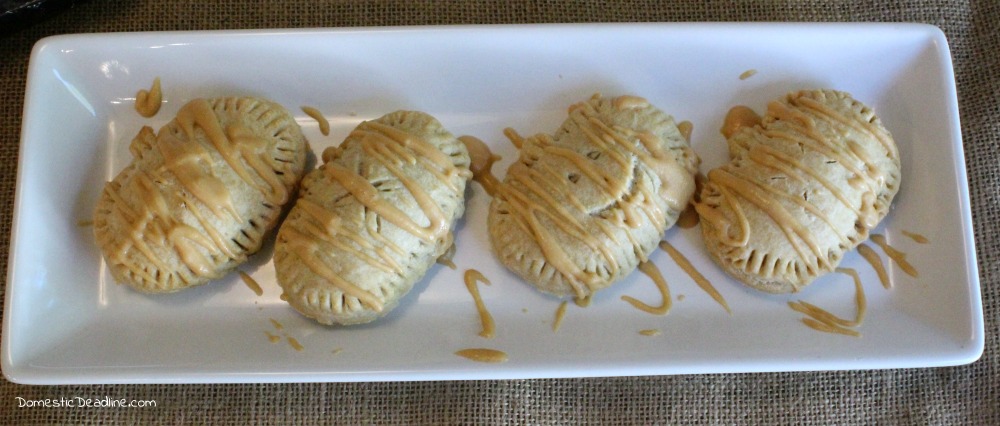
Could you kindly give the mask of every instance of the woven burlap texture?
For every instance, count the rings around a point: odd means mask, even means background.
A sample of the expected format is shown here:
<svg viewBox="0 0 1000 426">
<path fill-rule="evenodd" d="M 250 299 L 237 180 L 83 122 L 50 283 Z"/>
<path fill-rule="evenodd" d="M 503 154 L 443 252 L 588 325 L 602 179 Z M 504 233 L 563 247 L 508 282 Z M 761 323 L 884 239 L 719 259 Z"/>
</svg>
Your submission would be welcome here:
<svg viewBox="0 0 1000 426">
<path fill-rule="evenodd" d="M 982 359 L 972 365 L 950 368 L 873 371 L 539 380 L 338 384 L 210 385 L 20 386 L 4 381 L 0 385 L 0 424 L 79 424 L 117 422 L 135 424 L 343 423 L 347 424 L 795 424 L 1000 424 L 1000 367 L 998 331 L 1000 312 L 1000 225 L 995 219 L 1000 208 L 1000 106 L 1000 3 L 992 0 L 974 1 L 915 0 L 842 2 L 806 1 L 536 1 L 276 1 L 90 0 L 45 21 L 0 38 L 0 256 L 6 269 L 26 71 L 31 45 L 44 36 L 64 33 L 216 29 L 563 22 L 714 21 L 897 21 L 930 23 L 944 29 L 952 49 L 957 82 L 986 321 L 986 349 Z M 156 399 L 158 408 L 115 409 L 17 408 L 17 399 L 75 397 Z"/>
</svg>

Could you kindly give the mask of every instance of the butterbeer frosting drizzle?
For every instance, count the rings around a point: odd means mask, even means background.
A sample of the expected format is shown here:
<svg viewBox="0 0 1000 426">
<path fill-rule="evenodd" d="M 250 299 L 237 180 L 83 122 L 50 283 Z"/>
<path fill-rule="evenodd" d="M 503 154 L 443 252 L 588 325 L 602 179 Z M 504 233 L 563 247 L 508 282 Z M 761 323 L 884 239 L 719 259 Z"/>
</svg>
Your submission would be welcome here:
<svg viewBox="0 0 1000 426">
<path fill-rule="evenodd" d="M 466 147 L 470 157 L 470 169 L 473 175 L 473 180 L 479 183 L 489 196 L 495 196 L 498 186 L 502 184 L 492 173 L 492 167 L 495 162 L 500 160 L 501 157 L 492 153 L 488 146 L 480 140 L 471 136 L 462 136 L 458 138 Z"/>
<path fill-rule="evenodd" d="M 734 141 L 747 151 L 744 159 L 760 167 L 773 170 L 781 177 L 801 182 L 808 179 L 816 182 L 844 206 L 858 216 L 857 225 L 863 228 L 862 237 L 877 225 L 879 217 L 875 207 L 876 195 L 886 181 L 886 173 L 863 147 L 852 139 L 842 145 L 819 131 L 817 123 L 821 121 L 834 132 L 845 133 L 850 130 L 861 132 L 870 136 L 881 144 L 890 159 L 899 155 L 889 135 L 874 123 L 850 117 L 818 101 L 805 97 L 789 97 L 790 106 L 776 100 L 768 105 L 768 115 L 789 124 L 790 131 L 761 127 L 761 118 L 746 106 L 733 107 L 727 115 L 721 131 L 728 140 L 745 128 L 757 128 L 762 137 L 786 141 L 817 152 L 829 158 L 828 163 L 837 163 L 851 174 L 849 184 L 854 188 L 863 190 L 860 199 L 852 199 L 823 173 L 817 171 L 790 155 L 761 143 L 747 145 L 744 141 Z M 829 216 L 803 197 L 787 193 L 741 172 L 741 168 L 727 165 L 709 172 L 708 179 L 722 197 L 722 201 L 732 208 L 734 214 L 729 217 L 702 202 L 695 205 L 700 217 L 717 229 L 722 243 L 732 247 L 747 246 L 751 232 L 747 216 L 736 199 L 742 199 L 764 212 L 772 219 L 810 273 L 833 269 L 814 232 L 787 208 L 789 204 L 800 207 L 828 226 L 843 245 L 850 246 L 854 244 L 833 222 Z"/>
<path fill-rule="evenodd" d="M 658 246 L 667 253 L 674 261 L 680 267 L 692 278 L 700 288 L 708 294 L 721 306 L 725 309 L 727 313 L 732 314 L 731 310 L 724 298 L 717 290 L 711 282 L 701 274 L 687 258 L 679 251 L 666 241 L 661 241 Z"/>
<path fill-rule="evenodd" d="M 162 92 L 161 90 L 160 77 L 155 77 L 151 89 L 149 90 L 142 89 L 137 92 L 134 106 L 137 112 L 142 116 L 147 118 L 152 117 L 158 112 L 162 103 Z"/>
<path fill-rule="evenodd" d="M 433 197 L 412 177 L 403 170 L 403 165 L 422 164 L 436 178 L 458 194 L 459 189 L 455 182 L 456 178 L 468 178 L 471 173 L 454 165 L 451 159 L 428 141 L 388 125 L 373 121 L 361 123 L 348 137 L 360 143 L 363 151 L 396 178 L 415 200 L 428 224 L 424 225 L 381 197 L 378 189 L 368 179 L 357 172 L 331 161 L 339 153 L 340 147 L 330 147 L 321 155 L 326 162 L 321 169 L 324 174 L 341 185 L 356 200 L 374 213 L 363 228 L 365 236 L 353 227 L 342 226 L 343 218 L 316 203 L 303 198 L 297 201 L 307 220 L 300 230 L 290 226 L 283 227 L 281 234 L 290 251 L 298 256 L 309 269 L 345 294 L 353 297 L 376 312 L 381 312 L 385 306 L 383 296 L 364 289 L 345 279 L 328 265 L 324 247 L 334 247 L 350 254 L 374 268 L 404 276 L 405 269 L 392 257 L 408 253 L 379 233 L 375 217 L 384 219 L 428 244 L 441 244 L 446 247 L 451 245 L 453 236 L 449 229 L 448 219 Z"/>
<path fill-rule="evenodd" d="M 672 307 L 672 301 L 668 285 L 656 265 L 649 261 L 645 261 L 638 264 L 638 269 L 652 280 L 656 286 L 661 296 L 661 303 L 657 306 L 649 305 L 637 299 L 627 295 L 621 296 L 621 300 L 625 301 L 634 307 L 645 312 L 656 315 L 666 315 Z"/>
<path fill-rule="evenodd" d="M 596 150 L 586 154 L 555 144 L 553 138 L 545 134 L 523 138 L 510 128 L 503 131 L 513 144 L 523 150 L 530 145 L 542 155 L 560 158 L 573 165 L 577 172 L 569 176 L 559 176 L 543 163 L 530 167 L 511 168 L 505 182 L 494 189 L 497 196 L 507 202 L 516 223 L 532 237 L 548 263 L 564 277 L 578 298 L 588 296 L 601 279 L 596 272 L 589 271 L 575 262 L 552 232 L 559 231 L 605 259 L 612 275 L 622 268 L 613 255 L 616 245 L 623 244 L 616 235 L 616 229 L 624 230 L 624 236 L 635 248 L 644 263 L 647 259 L 639 247 L 633 230 L 645 223 L 651 223 L 661 235 L 666 226 L 666 208 L 682 211 L 694 190 L 694 178 L 684 165 L 678 161 L 657 136 L 606 123 L 590 103 L 584 102 L 570 107 L 570 118 Z M 573 184 L 580 179 L 588 179 L 602 194 L 618 201 L 614 213 L 601 216 L 587 210 L 574 194 Z M 612 105 L 617 109 L 644 108 L 650 106 L 645 99 L 633 96 L 622 96 L 612 99 Z M 635 160 L 656 174 L 663 183 L 657 193 L 650 180 L 636 177 Z M 603 168 L 593 160 L 599 156 L 608 156 L 617 167 Z M 594 223 L 606 238 L 599 238 L 587 231 L 587 223 Z"/>
<path fill-rule="evenodd" d="M 271 154 L 268 141 L 236 121 L 223 128 L 223 123 L 230 121 L 217 115 L 206 99 L 194 99 L 180 109 L 175 121 L 183 134 L 174 134 L 165 129 L 154 137 L 151 128 L 144 127 L 136 139 L 140 141 L 150 140 L 163 159 L 163 164 L 150 170 L 137 169 L 134 175 L 142 202 L 131 207 L 119 193 L 121 186 L 110 184 L 104 188 L 113 200 L 116 211 L 127 223 L 127 237 L 109 255 L 109 261 L 127 266 L 135 274 L 153 282 L 158 280 L 124 260 L 134 250 L 162 271 L 169 269 L 153 247 L 165 247 L 177 253 L 178 258 L 197 276 L 209 276 L 213 271 L 211 253 L 219 253 L 231 259 L 242 259 L 245 255 L 235 241 L 224 237 L 212 219 L 204 216 L 194 204 L 200 204 L 220 220 L 245 221 L 234 205 L 231 193 L 213 168 L 218 166 L 209 150 L 199 142 L 199 135 L 203 135 L 229 168 L 247 185 L 258 190 L 266 202 L 276 206 L 287 201 L 287 188 Z M 200 229 L 184 221 L 168 207 L 177 204 L 188 205 L 187 209 Z M 160 183 L 175 179 L 185 191 L 176 191 Z M 133 145 L 133 154 L 139 157 L 143 153 Z M 229 98 L 224 102 L 240 102 Z"/>
<path fill-rule="evenodd" d="M 813 304 L 804 301 L 788 302 L 789 307 L 798 312 L 808 316 L 800 320 L 809 327 L 818 331 L 860 337 L 860 333 L 853 329 L 860 326 L 864 321 L 867 303 L 860 277 L 856 270 L 849 268 L 836 268 L 836 272 L 851 276 L 855 287 L 855 296 L 856 314 L 853 320 L 841 318 Z"/>
<path fill-rule="evenodd" d="M 482 329 L 479 335 L 485 338 L 490 339 L 495 336 L 495 323 L 493 318 L 484 303 L 478 289 L 477 282 L 481 282 L 488 285 L 491 283 L 480 271 L 473 269 L 469 269 L 464 274 L 464 282 L 468 290 L 474 299 L 475 305 L 481 320 Z"/>
</svg>

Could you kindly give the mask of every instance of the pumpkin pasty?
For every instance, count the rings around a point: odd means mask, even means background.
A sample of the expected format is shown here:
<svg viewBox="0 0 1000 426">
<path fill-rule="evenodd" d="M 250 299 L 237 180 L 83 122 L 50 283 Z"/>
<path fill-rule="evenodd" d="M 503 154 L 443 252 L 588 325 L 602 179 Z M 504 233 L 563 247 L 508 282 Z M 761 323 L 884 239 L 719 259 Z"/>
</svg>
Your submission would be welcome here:
<svg viewBox="0 0 1000 426">
<path fill-rule="evenodd" d="M 731 159 L 729 163 L 710 172 L 696 208 L 701 218 L 704 239 L 711 257 L 729 274 L 753 288 L 774 293 L 797 291 L 818 277 L 835 269 L 844 254 L 868 238 L 869 233 L 885 216 L 900 184 L 901 170 L 896 144 L 873 111 L 846 93 L 829 90 L 798 91 L 770 103 L 763 118 L 746 120 L 742 128 L 725 128 Z"/>
<path fill-rule="evenodd" d="M 289 199 L 304 172 L 307 143 L 294 119 L 281 106 L 266 100 L 246 97 L 194 99 L 180 109 L 176 118 L 155 133 L 145 126 L 129 145 L 134 160 L 104 187 L 95 212 L 95 237 L 114 279 L 144 292 L 165 293 L 204 283 L 224 275 L 260 249 L 264 234 L 276 225 L 283 206 Z"/>
<path fill-rule="evenodd" d="M 569 116 L 553 136 L 542 134 L 516 141 L 520 146 L 520 157 L 509 169 L 490 207 L 488 223 L 492 247 L 504 265 L 544 292 L 558 296 L 586 297 L 628 275 L 655 250 L 666 229 L 673 225 L 690 200 L 695 188 L 695 175 L 699 161 L 671 117 L 640 97 L 624 96 L 609 99 L 596 96 L 570 107 Z"/>
<path fill-rule="evenodd" d="M 470 175 L 467 149 L 434 118 L 422 112 L 398 111 L 359 125 L 339 147 L 329 148 L 323 153 L 324 164 L 304 177 L 300 196 L 278 233 L 274 259 L 278 280 L 290 305 L 304 315 L 324 324 L 353 324 L 370 322 L 388 313 L 438 259 L 452 246 L 453 228 L 464 211 L 464 190 Z"/>
</svg>

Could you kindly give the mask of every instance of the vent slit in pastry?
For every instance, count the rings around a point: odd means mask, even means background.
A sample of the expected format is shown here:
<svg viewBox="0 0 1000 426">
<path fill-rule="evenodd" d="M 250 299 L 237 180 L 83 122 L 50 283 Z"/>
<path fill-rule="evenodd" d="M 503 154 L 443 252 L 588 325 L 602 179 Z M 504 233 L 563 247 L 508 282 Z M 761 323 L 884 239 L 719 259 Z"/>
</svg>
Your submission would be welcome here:
<svg viewBox="0 0 1000 426">
<path fill-rule="evenodd" d="M 703 232 L 711 257 L 731 275 L 753 287 L 770 292 L 796 291 L 819 276 L 834 270 L 845 252 L 862 242 L 887 213 L 900 181 L 900 168 L 897 148 L 891 137 L 871 110 L 845 93 L 827 90 L 794 92 L 769 104 L 765 116 L 760 118 L 740 107 L 732 109 L 730 118 L 743 117 L 743 125 L 728 124 L 722 129 L 727 138 L 732 162 L 711 171 L 696 208 L 702 219 Z M 746 252 L 768 254 L 769 262 L 744 262 Z M 779 173 L 783 179 L 773 179 Z"/>
<path fill-rule="evenodd" d="M 304 315 L 324 324 L 351 324 L 369 322 L 387 314 L 452 244 L 452 229 L 463 212 L 465 184 L 470 177 L 468 155 L 463 145 L 434 118 L 421 112 L 399 111 L 359 125 L 339 147 L 327 149 L 323 154 L 324 164 L 305 178 L 300 196 L 278 234 L 274 258 L 278 280 L 293 307 Z"/>
<path fill-rule="evenodd" d="M 628 96 L 606 99 L 596 95 L 589 100 L 572 106 L 568 117 L 555 134 L 523 138 L 510 128 L 503 132 L 520 151 L 518 160 L 511 166 L 490 207 L 489 224 L 492 247 L 505 265 L 544 292 L 556 295 L 584 298 L 629 274 L 655 249 L 665 230 L 674 223 L 694 192 L 694 175 L 699 161 L 671 118 L 640 97 Z"/>
<path fill-rule="evenodd" d="M 171 292 L 221 277 L 261 247 L 263 234 L 276 224 L 281 206 L 300 179 L 305 165 L 305 140 L 293 118 L 279 105 L 257 98 L 194 99 L 182 107 L 175 118 L 157 133 L 147 126 L 143 128 L 129 146 L 134 158 L 131 164 L 106 185 L 95 211 L 95 236 L 115 280 L 147 292 Z M 271 160 L 280 149 L 290 152 L 289 162 L 276 163 Z"/>
</svg>

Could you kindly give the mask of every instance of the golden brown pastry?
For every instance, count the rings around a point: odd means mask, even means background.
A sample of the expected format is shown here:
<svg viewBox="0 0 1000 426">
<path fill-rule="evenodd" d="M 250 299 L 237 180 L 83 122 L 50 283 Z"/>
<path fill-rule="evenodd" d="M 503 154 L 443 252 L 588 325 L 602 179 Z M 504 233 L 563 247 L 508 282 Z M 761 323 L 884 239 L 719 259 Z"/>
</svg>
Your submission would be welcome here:
<svg viewBox="0 0 1000 426">
<path fill-rule="evenodd" d="M 774 293 L 797 291 L 821 275 L 834 270 L 844 254 L 862 242 L 886 214 L 899 187 L 901 174 L 898 151 L 894 141 L 872 110 L 845 93 L 831 90 L 813 90 L 792 93 L 769 104 L 765 115 L 761 120 L 744 107 L 733 108 L 722 132 L 727 136 L 731 159 L 729 163 L 710 172 L 696 208 L 701 218 L 704 239 L 711 257 L 729 274 L 753 288 Z"/>
<path fill-rule="evenodd" d="M 672 118 L 640 97 L 624 96 L 609 99 L 595 96 L 570 108 L 568 118 L 553 136 L 542 134 L 514 142 L 521 144 L 519 158 L 509 169 L 491 204 L 488 223 L 492 247 L 504 265 L 544 292 L 559 296 L 586 297 L 631 273 L 656 247 L 666 229 L 673 225 L 695 190 L 694 174 L 700 161 L 678 129 Z"/>
<path fill-rule="evenodd" d="M 264 234 L 275 226 L 282 209 L 303 174 L 307 149 L 306 142 L 293 118 L 279 105 L 256 97 L 194 99 L 181 108 L 177 117 L 155 133 L 145 126 L 129 145 L 134 160 L 104 188 L 95 211 L 95 237 L 114 279 L 144 292 L 159 293 L 172 292 L 221 277 L 260 248 Z"/>
<path fill-rule="evenodd" d="M 324 165 L 305 176 L 299 198 L 278 233 L 274 259 L 278 280 L 290 305 L 304 315 L 324 324 L 353 324 L 369 322 L 387 314 L 452 244 L 454 226 L 464 211 L 464 190 L 470 175 L 467 149 L 434 118 L 422 112 L 398 111 L 359 125 L 339 147 L 329 148 L 323 154 Z"/>
</svg>

